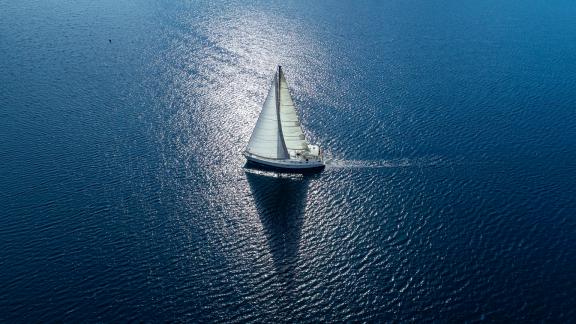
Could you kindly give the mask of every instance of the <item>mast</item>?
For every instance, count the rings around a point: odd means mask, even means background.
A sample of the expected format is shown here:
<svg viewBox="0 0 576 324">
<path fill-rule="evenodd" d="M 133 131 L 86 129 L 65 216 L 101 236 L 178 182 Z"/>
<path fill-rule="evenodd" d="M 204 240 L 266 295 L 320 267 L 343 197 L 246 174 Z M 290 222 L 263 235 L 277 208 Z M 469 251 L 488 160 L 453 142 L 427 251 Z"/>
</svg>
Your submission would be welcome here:
<svg viewBox="0 0 576 324">
<path fill-rule="evenodd" d="M 283 152 L 284 152 L 288 153 L 282 129 L 282 126 L 280 110 L 281 105 L 279 104 L 281 103 L 280 96 L 281 77 L 282 71 L 280 64 L 278 67 L 278 74 L 276 78 L 275 77 L 276 89 L 276 110 L 278 126 L 278 130 L 282 148 Z M 287 153 L 288 157 L 289 159 L 289 153 L 288 155 Z"/>
</svg>

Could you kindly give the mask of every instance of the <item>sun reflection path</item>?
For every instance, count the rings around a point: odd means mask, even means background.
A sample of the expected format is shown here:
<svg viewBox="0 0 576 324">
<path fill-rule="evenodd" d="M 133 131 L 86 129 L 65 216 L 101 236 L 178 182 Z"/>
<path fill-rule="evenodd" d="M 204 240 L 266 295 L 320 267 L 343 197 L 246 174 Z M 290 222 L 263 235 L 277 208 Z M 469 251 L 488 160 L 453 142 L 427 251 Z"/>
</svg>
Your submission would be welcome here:
<svg viewBox="0 0 576 324">
<path fill-rule="evenodd" d="M 243 171 L 245 160 L 241 153 L 247 143 L 259 113 L 275 68 L 279 64 L 285 66 L 290 79 L 294 96 L 305 93 L 314 93 L 314 78 L 323 73 L 323 66 L 329 64 L 323 57 L 325 52 L 310 32 L 293 20 L 279 14 L 254 8 L 243 9 L 231 8 L 229 10 L 202 20 L 197 17 L 184 18 L 182 33 L 173 39 L 173 44 L 166 56 L 170 59 L 159 63 L 167 65 L 164 72 L 171 77 L 171 92 L 165 95 L 167 110 L 159 113 L 167 115 L 167 129 L 163 130 L 167 139 L 173 141 L 171 146 L 176 152 L 175 161 L 166 161 L 192 176 L 201 178 L 209 184 L 202 191 L 205 199 L 222 210 L 221 225 L 230 220 L 248 216 L 243 213 L 229 213 L 226 206 L 241 204 L 246 205 L 245 210 L 254 210 L 255 206 L 246 201 L 249 193 L 248 183 Z M 241 240 L 246 233 L 234 228 L 224 231 L 225 225 L 218 229 L 226 240 Z M 201 169 L 201 175 L 197 174 L 197 169 Z"/>
<path fill-rule="evenodd" d="M 176 191 L 183 204 L 194 210 L 189 216 L 177 216 L 183 227 L 191 226 L 206 239 L 204 248 L 213 256 L 220 258 L 229 271 L 214 269 L 216 278 L 220 273 L 232 273 L 234 277 L 221 280 L 234 280 L 235 295 L 252 295 L 273 279 L 280 290 L 293 291 L 298 261 L 301 231 L 306 215 L 307 190 L 310 178 L 273 177 L 244 171 L 245 159 L 241 154 L 247 143 L 258 116 L 276 66 L 280 64 L 285 67 L 295 101 L 302 96 L 313 96 L 321 89 L 318 80 L 330 64 L 326 51 L 312 33 L 296 21 L 280 14 L 253 8 L 244 9 L 232 8 L 225 12 L 209 15 L 204 19 L 183 15 L 178 35 L 169 35 L 171 46 L 157 59 L 159 80 L 167 80 L 166 93 L 160 93 L 155 111 L 161 121 L 156 131 L 163 155 L 163 166 L 168 171 L 162 176 L 164 185 Z M 310 107 L 298 107 L 304 110 Z"/>
</svg>

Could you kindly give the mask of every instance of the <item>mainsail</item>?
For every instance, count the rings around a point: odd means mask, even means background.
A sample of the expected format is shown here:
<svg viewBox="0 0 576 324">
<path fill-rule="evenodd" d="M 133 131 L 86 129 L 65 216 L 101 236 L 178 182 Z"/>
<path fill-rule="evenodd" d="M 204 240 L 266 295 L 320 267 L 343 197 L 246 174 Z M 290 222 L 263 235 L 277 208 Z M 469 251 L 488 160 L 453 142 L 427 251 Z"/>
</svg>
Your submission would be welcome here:
<svg viewBox="0 0 576 324">
<path fill-rule="evenodd" d="M 308 149 L 308 144 L 306 141 L 305 136 L 301 127 L 299 119 L 295 109 L 295 105 L 289 92 L 288 85 L 281 68 L 279 68 L 280 108 L 280 117 L 283 136 L 287 149 L 299 151 Z"/>
<path fill-rule="evenodd" d="M 298 118 L 293 101 L 290 95 L 287 83 L 280 66 L 276 74 L 246 150 L 248 153 L 271 159 L 289 159 L 290 157 L 288 150 L 297 151 L 303 151 L 308 149 L 308 143 L 307 143 Z"/>
</svg>

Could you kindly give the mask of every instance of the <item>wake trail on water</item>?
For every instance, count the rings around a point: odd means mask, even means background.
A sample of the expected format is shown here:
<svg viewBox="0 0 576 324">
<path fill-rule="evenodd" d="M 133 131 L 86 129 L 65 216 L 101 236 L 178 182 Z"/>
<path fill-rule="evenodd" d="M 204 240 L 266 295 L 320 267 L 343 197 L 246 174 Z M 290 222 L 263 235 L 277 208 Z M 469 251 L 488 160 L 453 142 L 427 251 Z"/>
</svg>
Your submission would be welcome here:
<svg viewBox="0 0 576 324">
<path fill-rule="evenodd" d="M 408 158 L 384 160 L 351 160 L 329 159 L 325 160 L 326 169 L 355 169 L 390 168 L 424 167 L 437 166 L 448 166 L 462 163 L 459 161 L 453 161 L 438 157 L 429 157 L 425 158 L 408 159 Z"/>
</svg>

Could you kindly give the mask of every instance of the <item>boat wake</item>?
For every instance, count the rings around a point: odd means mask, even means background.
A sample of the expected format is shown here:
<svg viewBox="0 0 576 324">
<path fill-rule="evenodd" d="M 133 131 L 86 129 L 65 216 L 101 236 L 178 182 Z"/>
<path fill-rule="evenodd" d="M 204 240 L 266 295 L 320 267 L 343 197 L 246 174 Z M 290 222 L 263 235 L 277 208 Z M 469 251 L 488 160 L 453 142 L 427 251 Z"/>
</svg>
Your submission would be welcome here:
<svg viewBox="0 0 576 324">
<path fill-rule="evenodd" d="M 350 160 L 328 159 L 325 160 L 326 169 L 353 169 L 376 168 L 399 168 L 418 167 L 441 166 L 447 166 L 455 164 L 455 162 L 444 159 L 440 157 L 428 157 L 428 158 L 406 159 L 408 158 L 385 160 Z"/>
</svg>

